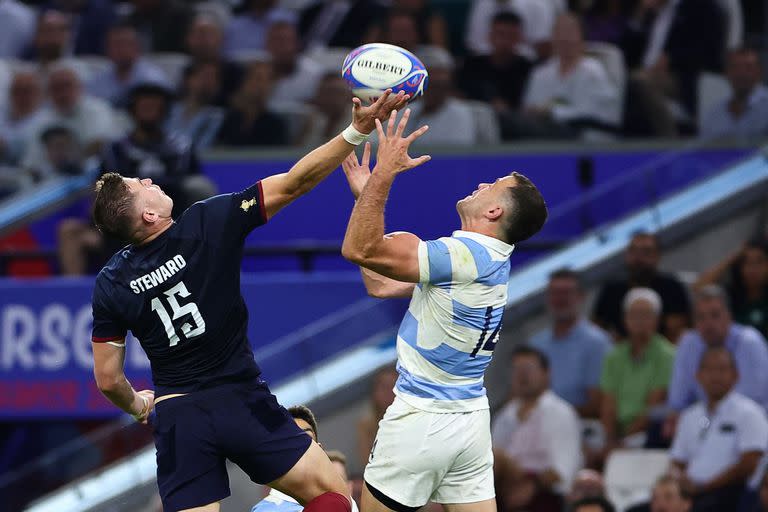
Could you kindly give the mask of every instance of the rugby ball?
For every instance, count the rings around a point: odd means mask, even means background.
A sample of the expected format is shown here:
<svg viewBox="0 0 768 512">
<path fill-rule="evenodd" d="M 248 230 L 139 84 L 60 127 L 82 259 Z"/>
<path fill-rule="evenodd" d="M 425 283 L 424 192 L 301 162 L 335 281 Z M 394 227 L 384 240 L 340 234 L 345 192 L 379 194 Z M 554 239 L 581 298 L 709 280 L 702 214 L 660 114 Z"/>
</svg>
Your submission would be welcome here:
<svg viewBox="0 0 768 512">
<path fill-rule="evenodd" d="M 373 43 L 361 46 L 350 52 L 344 60 L 342 68 L 342 76 L 351 88 L 354 95 L 364 101 L 373 102 L 387 89 L 392 89 L 394 94 L 403 91 L 410 95 L 410 102 L 423 94 L 426 88 L 428 80 L 428 73 L 423 63 L 412 53 L 400 47 L 382 43 Z"/>
</svg>

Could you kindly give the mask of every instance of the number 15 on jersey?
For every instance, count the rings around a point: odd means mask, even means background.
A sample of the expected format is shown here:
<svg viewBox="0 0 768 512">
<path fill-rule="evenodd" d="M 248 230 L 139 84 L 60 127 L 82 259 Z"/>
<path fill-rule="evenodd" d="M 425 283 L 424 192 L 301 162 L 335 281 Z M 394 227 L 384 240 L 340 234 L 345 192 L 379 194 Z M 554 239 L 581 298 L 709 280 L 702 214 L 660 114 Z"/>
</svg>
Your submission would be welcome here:
<svg viewBox="0 0 768 512">
<path fill-rule="evenodd" d="M 186 298 L 191 295 L 182 281 L 171 288 L 163 293 L 164 297 L 168 304 L 171 314 L 168 311 L 161 300 L 162 296 L 153 298 L 151 302 L 151 309 L 157 313 L 163 325 L 171 346 L 177 345 L 179 341 L 179 335 L 174 328 L 173 321 L 178 319 L 186 315 L 190 315 L 195 327 L 188 322 L 182 324 L 180 330 L 186 339 L 190 339 L 203 334 L 206 328 L 205 322 L 200 313 L 197 305 L 193 302 L 189 302 L 183 305 L 179 304 L 177 297 Z"/>
</svg>

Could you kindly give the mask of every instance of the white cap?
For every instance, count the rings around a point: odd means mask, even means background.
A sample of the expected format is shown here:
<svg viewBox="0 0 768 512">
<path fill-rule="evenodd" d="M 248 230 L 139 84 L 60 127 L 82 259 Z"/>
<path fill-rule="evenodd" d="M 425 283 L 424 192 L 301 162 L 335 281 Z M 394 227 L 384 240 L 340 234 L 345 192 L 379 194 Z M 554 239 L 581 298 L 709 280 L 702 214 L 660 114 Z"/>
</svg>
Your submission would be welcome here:
<svg viewBox="0 0 768 512">
<path fill-rule="evenodd" d="M 658 293 L 652 289 L 643 287 L 631 289 L 625 296 L 623 302 L 623 310 L 626 312 L 632 304 L 639 300 L 644 300 L 650 303 L 655 314 L 660 315 L 662 308 L 662 301 Z"/>
</svg>

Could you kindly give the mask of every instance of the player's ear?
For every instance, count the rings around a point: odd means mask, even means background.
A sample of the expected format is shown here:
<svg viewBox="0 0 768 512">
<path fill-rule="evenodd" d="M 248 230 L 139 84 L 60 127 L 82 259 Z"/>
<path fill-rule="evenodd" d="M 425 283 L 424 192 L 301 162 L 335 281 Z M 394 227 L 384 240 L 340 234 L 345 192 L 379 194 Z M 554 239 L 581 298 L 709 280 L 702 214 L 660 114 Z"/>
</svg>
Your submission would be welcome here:
<svg viewBox="0 0 768 512">
<path fill-rule="evenodd" d="M 497 204 L 491 206 L 484 212 L 484 216 L 490 221 L 494 222 L 500 219 L 504 213 L 504 210 L 502 206 Z"/>
<path fill-rule="evenodd" d="M 144 209 L 142 213 L 142 219 L 145 223 L 150 224 L 151 224 L 155 223 L 158 219 L 158 214 L 154 210 L 148 209 Z"/>
</svg>

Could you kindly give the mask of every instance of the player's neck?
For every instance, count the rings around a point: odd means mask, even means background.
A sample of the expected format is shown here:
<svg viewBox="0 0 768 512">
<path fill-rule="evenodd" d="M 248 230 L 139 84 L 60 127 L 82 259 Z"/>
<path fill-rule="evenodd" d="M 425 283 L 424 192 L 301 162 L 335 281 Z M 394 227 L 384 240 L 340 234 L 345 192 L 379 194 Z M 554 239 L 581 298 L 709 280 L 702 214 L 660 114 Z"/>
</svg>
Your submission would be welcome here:
<svg viewBox="0 0 768 512">
<path fill-rule="evenodd" d="M 496 230 L 494 226 L 487 223 L 472 222 L 472 219 L 462 219 L 461 226 L 462 231 L 478 233 L 492 238 L 498 238 Z"/>
<path fill-rule="evenodd" d="M 157 228 L 158 229 L 147 236 L 143 239 L 133 244 L 138 246 L 145 245 L 151 242 L 156 239 L 160 236 L 172 226 L 174 222 L 171 218 L 166 218 L 168 219 L 163 219 L 163 224 Z"/>
</svg>

